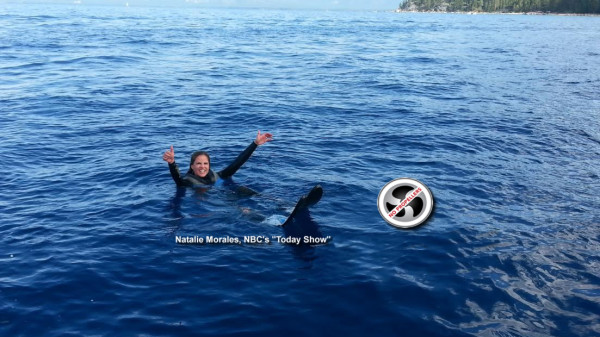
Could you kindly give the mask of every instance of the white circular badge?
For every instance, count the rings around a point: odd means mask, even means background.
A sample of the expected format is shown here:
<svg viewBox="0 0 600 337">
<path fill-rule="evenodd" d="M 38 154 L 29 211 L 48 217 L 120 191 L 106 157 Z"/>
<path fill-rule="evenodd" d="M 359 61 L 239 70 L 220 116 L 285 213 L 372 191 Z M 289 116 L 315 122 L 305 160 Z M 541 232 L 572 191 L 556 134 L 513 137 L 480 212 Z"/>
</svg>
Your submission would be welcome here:
<svg viewBox="0 0 600 337">
<path fill-rule="evenodd" d="M 391 225 L 400 228 L 410 228 L 415 227 L 425 222 L 432 213 L 434 202 L 432 193 L 425 185 L 417 180 L 409 178 L 400 178 L 387 183 L 381 190 L 378 196 L 378 210 L 382 217 Z"/>
</svg>

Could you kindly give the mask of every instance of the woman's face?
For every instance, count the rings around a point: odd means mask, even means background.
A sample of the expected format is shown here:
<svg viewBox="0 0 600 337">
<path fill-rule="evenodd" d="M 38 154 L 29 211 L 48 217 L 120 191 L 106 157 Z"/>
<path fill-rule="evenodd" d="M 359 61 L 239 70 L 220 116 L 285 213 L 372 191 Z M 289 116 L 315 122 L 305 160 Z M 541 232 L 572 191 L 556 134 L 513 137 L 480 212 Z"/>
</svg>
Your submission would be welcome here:
<svg viewBox="0 0 600 337">
<path fill-rule="evenodd" d="M 195 175 L 200 177 L 204 177 L 208 174 L 210 167 L 209 158 L 205 155 L 199 155 L 191 166 L 191 168 Z"/>
</svg>

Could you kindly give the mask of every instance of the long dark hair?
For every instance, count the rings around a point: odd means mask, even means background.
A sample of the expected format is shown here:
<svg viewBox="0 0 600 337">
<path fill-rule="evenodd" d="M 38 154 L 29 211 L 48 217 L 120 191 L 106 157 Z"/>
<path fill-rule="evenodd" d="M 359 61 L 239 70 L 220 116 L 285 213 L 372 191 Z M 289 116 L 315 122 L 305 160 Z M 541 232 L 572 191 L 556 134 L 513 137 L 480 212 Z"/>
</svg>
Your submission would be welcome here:
<svg viewBox="0 0 600 337">
<path fill-rule="evenodd" d="M 191 168 L 197 158 L 198 157 L 202 155 L 206 156 L 210 166 L 210 155 L 205 151 L 197 151 L 193 153 L 191 157 L 190 162 L 188 173 L 193 173 L 193 171 Z"/>
</svg>

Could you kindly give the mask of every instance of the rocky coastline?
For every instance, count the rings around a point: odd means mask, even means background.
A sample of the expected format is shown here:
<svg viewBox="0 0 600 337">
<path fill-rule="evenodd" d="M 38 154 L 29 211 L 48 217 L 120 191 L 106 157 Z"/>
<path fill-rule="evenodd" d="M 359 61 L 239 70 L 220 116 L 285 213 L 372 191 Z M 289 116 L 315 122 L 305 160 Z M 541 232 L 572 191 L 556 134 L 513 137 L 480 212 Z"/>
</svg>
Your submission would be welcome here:
<svg viewBox="0 0 600 337">
<path fill-rule="evenodd" d="M 576 13 L 570 12 L 548 11 L 513 11 L 505 9 L 495 11 L 477 10 L 470 10 L 458 11 L 455 9 L 452 1 L 444 1 L 435 3 L 428 6 L 420 5 L 422 6 L 417 5 L 414 0 L 409 0 L 400 3 L 399 7 L 394 11 L 397 13 L 437 13 L 460 14 L 474 15 L 479 14 L 492 14 L 515 15 L 548 15 L 571 16 L 600 16 L 600 13 Z"/>
</svg>

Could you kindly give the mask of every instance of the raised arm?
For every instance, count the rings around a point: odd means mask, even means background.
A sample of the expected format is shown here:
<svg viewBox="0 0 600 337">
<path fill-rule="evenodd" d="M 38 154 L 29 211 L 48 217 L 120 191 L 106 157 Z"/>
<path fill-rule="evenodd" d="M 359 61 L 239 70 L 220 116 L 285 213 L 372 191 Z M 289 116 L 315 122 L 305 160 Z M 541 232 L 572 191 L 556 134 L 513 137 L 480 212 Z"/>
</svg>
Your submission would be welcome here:
<svg viewBox="0 0 600 337">
<path fill-rule="evenodd" d="M 165 151 L 165 152 L 163 155 L 163 160 L 170 164 L 173 164 L 175 161 L 175 157 L 173 145 L 171 145 L 170 150 Z"/>
<path fill-rule="evenodd" d="M 272 137 L 274 136 L 270 133 L 266 133 L 262 134 L 261 135 L 260 130 L 258 130 L 257 136 L 255 140 L 254 141 L 255 144 L 259 146 L 264 144 L 273 140 Z"/>
<path fill-rule="evenodd" d="M 254 151 L 257 147 L 266 143 L 272 141 L 272 133 L 267 133 L 261 134 L 259 129 L 256 139 L 226 168 L 218 173 L 221 178 L 224 179 L 231 177 L 250 157 Z"/>
<path fill-rule="evenodd" d="M 177 186 L 182 186 L 184 185 L 179 171 L 178 166 L 175 162 L 175 155 L 173 146 L 171 144 L 170 150 L 165 151 L 163 155 L 163 160 L 167 162 L 169 164 L 169 168 L 171 175 Z"/>
</svg>

